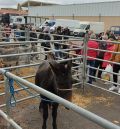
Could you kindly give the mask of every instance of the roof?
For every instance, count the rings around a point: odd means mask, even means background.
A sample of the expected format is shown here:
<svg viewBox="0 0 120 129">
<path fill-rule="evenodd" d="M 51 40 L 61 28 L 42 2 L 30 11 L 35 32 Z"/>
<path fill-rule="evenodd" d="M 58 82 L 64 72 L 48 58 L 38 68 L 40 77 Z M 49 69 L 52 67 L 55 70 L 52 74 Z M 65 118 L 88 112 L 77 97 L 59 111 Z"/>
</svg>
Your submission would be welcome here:
<svg viewBox="0 0 120 129">
<path fill-rule="evenodd" d="M 36 1 L 38 0 L 34 1 L 30 0 L 32 1 L 29 1 L 29 4 L 28 1 L 25 2 L 21 4 L 21 7 L 28 7 L 28 5 L 31 6 L 43 6 L 54 5 L 58 5 L 55 3 L 48 2 Z"/>
<path fill-rule="evenodd" d="M 120 1 L 120 0 L 59 0 L 61 1 L 55 0 L 47 0 L 47 3 L 46 0 L 29 0 L 30 6 L 39 6 L 44 5 L 42 6 L 53 5 L 57 5 L 55 4 L 60 5 L 64 5 L 79 4 L 83 4 L 90 3 L 88 4 L 93 3 L 110 2 L 113 2 Z M 25 2 L 21 4 L 23 8 L 24 7 L 28 7 L 28 0 L 25 0 Z M 56 2 L 51 2 L 51 1 L 55 1 Z"/>
<path fill-rule="evenodd" d="M 104 3 L 108 2 L 106 3 L 111 2 L 120 2 L 120 0 L 73 0 L 68 2 L 67 0 L 63 0 L 66 2 L 60 4 L 65 5 L 72 5 L 76 4 L 74 5 L 79 4 L 86 4 L 99 3 Z"/>
<path fill-rule="evenodd" d="M 29 13 L 27 11 L 23 10 L 18 10 L 20 11 L 13 9 L 1 9 L 0 12 L 0 14 L 6 14 L 7 13 L 12 14 L 23 15 L 27 15 Z"/>
</svg>

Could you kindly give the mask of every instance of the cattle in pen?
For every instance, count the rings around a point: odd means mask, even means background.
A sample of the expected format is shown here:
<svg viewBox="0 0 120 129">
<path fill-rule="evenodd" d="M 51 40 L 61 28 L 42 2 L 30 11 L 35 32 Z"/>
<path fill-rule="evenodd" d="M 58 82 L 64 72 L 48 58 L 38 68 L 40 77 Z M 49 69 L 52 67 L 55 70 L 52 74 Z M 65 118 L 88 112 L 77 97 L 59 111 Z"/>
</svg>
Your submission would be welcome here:
<svg viewBox="0 0 120 129">
<path fill-rule="evenodd" d="M 71 101 L 72 95 L 72 82 L 71 67 L 71 63 L 70 61 L 66 63 L 58 63 L 54 60 L 47 60 L 40 64 L 40 65 L 37 71 L 35 78 L 35 84 L 38 86 L 43 88 L 48 91 L 61 97 L 70 101 Z M 47 127 L 46 123 L 48 118 L 48 110 L 50 106 L 52 110 L 52 115 L 53 121 L 52 123 L 53 129 L 57 129 L 57 121 L 56 123 L 57 115 L 57 111 L 59 104 L 42 95 L 39 96 L 41 96 L 41 100 L 39 108 L 39 110 L 42 110 L 43 112 L 43 122 L 42 129 L 46 129 Z"/>
<path fill-rule="evenodd" d="M 3 61 L 5 65 L 5 66 L 9 67 L 10 66 L 16 66 L 20 64 L 21 62 L 25 64 L 29 64 L 30 62 L 30 56 L 32 55 L 28 55 L 26 54 L 31 52 L 31 47 L 25 47 L 19 46 L 17 47 L 12 47 L 8 48 L 6 47 L 0 48 L 0 54 Z M 19 55 L 17 54 L 21 54 L 24 53 L 24 55 Z M 1 56 L 5 55 L 4 56 L 4 57 Z"/>
</svg>

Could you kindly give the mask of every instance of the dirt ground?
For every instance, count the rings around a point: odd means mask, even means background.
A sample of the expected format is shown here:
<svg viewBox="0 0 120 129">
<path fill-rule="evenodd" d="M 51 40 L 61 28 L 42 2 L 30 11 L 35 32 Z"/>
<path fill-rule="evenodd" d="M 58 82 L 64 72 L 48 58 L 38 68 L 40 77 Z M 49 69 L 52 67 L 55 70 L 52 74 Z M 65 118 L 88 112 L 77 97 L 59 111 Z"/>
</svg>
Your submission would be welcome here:
<svg viewBox="0 0 120 129">
<path fill-rule="evenodd" d="M 73 103 L 77 104 L 79 106 L 96 114 L 120 126 L 120 96 L 118 96 L 90 86 L 86 86 L 84 94 L 82 91 L 82 89 L 77 89 L 73 91 Z M 18 103 L 17 103 L 16 107 L 12 107 L 11 110 L 11 115 L 14 120 L 24 129 L 41 129 L 42 123 L 42 115 L 39 111 L 38 109 L 40 100 L 38 99 L 40 98 L 34 98 Z M 64 106 L 60 105 L 58 111 L 58 115 L 57 119 L 58 129 L 101 129 L 103 128 L 90 121 L 86 119 L 80 115 L 70 110 L 65 109 Z M 25 72 L 25 70 L 30 73 L 34 74 L 35 72 L 36 71 L 32 68 L 26 68 L 19 71 L 19 76 L 28 76 L 28 74 L 24 74 Z M 21 92 L 15 94 L 16 99 L 20 99 L 28 96 L 29 94 L 24 91 L 19 91 Z M 49 110 L 49 116 L 47 124 L 47 129 L 52 129 L 52 123 L 51 110 Z M 4 119 L 0 116 L 0 129 L 6 129 L 6 123 Z M 3 102 L 5 98 L 0 96 L 0 105 L 4 103 Z M 97 82 L 95 83 L 100 85 L 99 86 L 103 87 L 104 86 L 103 83 L 99 82 Z M 0 92 L 4 92 L 4 88 L 0 86 Z M 34 83 L 33 79 L 30 79 L 28 80 Z M 0 108 L 4 111 L 5 111 L 5 108 Z M 15 87 L 18 88 L 18 87 L 15 83 Z M 34 94 L 35 92 L 31 90 Z"/>
<path fill-rule="evenodd" d="M 81 89 L 75 90 L 73 94 L 73 103 L 74 103 L 96 114 L 118 125 L 120 125 L 120 100 L 119 96 L 113 95 L 100 90 L 96 89 L 92 87 L 87 87 L 84 94 L 83 94 Z M 11 111 L 12 116 L 15 121 L 24 129 L 41 129 L 42 123 L 42 115 L 38 110 L 39 103 L 39 99 L 35 98 L 20 103 L 15 107 L 12 108 Z M 101 129 L 103 128 L 90 121 L 86 119 L 81 116 L 70 110 L 66 110 L 61 104 L 59 107 L 57 121 L 58 125 L 58 129 Z M 47 129 L 52 129 L 52 123 L 51 110 L 49 110 L 49 116 L 47 125 Z M 5 122 L 1 117 L 0 129 L 6 129 L 6 124 Z"/>
</svg>

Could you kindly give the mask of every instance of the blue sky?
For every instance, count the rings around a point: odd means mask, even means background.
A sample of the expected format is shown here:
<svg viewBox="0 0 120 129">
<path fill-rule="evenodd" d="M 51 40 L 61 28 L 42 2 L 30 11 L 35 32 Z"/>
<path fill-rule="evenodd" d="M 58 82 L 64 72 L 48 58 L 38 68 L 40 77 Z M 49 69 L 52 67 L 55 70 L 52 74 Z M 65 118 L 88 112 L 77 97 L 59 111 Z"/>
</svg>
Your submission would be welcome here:
<svg viewBox="0 0 120 129">
<path fill-rule="evenodd" d="M 120 0 L 34 0 L 36 1 L 40 1 L 49 2 L 58 3 L 65 4 L 69 4 L 74 3 L 72 4 L 83 3 L 96 2 L 102 1 L 100 2 L 107 1 L 120 1 Z M 0 0 L 0 7 L 16 7 L 17 3 L 20 3 L 26 1 L 28 0 Z"/>
</svg>

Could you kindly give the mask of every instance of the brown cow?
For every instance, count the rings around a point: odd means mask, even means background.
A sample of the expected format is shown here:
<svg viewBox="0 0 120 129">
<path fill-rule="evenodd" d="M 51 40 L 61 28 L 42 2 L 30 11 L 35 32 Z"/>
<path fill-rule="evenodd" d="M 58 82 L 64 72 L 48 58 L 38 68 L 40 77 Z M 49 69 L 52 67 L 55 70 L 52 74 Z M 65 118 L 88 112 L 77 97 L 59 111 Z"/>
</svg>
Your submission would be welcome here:
<svg viewBox="0 0 120 129">
<path fill-rule="evenodd" d="M 39 67 L 35 77 L 35 84 L 57 95 L 61 97 L 70 101 L 71 101 L 72 95 L 72 83 L 71 66 L 71 62 L 63 63 L 57 63 L 56 61 L 52 60 L 50 61 L 44 61 Z M 53 101 L 42 95 L 40 95 L 41 97 L 41 102 L 39 107 L 40 111 L 42 108 L 43 112 L 43 122 L 42 129 L 47 129 L 46 124 L 48 116 L 48 106 L 52 107 L 52 113 L 53 121 L 52 126 L 53 124 L 53 129 L 57 129 L 57 125 L 56 121 L 57 115 L 58 103 Z"/>
</svg>

